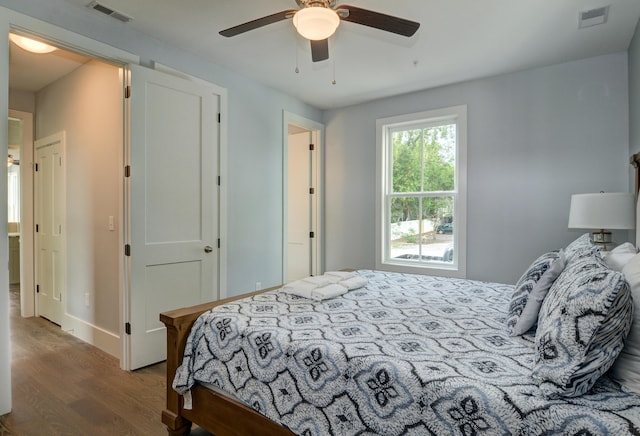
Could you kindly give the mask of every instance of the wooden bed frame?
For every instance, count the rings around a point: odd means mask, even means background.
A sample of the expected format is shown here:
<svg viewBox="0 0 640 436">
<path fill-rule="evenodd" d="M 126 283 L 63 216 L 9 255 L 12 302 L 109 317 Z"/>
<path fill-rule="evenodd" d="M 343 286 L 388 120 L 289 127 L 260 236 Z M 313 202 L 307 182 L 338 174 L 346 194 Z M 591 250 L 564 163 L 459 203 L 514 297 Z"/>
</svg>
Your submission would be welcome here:
<svg viewBox="0 0 640 436">
<path fill-rule="evenodd" d="M 162 421 L 167 427 L 168 435 L 189 435 L 193 423 L 217 436 L 247 436 L 251 435 L 296 436 L 291 431 L 272 421 L 243 404 L 197 384 L 191 389 L 193 408 L 189 410 L 183 408 L 183 397 L 173 390 L 172 383 L 177 369 L 181 364 L 187 339 L 192 325 L 201 314 L 212 308 L 232 301 L 279 288 L 275 287 L 235 297 L 163 313 L 160 314 L 160 320 L 165 324 L 167 332 L 166 397 L 166 408 L 162 413 Z"/>
</svg>

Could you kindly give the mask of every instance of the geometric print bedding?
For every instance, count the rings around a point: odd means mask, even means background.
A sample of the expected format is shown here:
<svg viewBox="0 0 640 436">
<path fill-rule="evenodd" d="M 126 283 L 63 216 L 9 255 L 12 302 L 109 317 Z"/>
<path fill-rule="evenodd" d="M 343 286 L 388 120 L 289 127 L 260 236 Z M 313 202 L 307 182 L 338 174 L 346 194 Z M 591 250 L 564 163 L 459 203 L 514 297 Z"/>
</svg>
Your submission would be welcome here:
<svg viewBox="0 0 640 436">
<path fill-rule="evenodd" d="M 587 394 L 574 398 L 546 399 L 531 376 L 534 357 L 534 338 L 531 334 L 509 337 L 504 324 L 514 286 L 468 280 L 363 270 L 355 272 L 369 281 L 365 287 L 328 300 L 314 301 L 276 291 L 272 291 L 219 306 L 201 316 L 194 324 L 186 345 L 184 359 L 174 378 L 173 388 L 183 395 L 197 382 L 210 383 L 230 393 L 260 413 L 301 435 L 529 435 L 552 434 L 609 435 L 640 434 L 640 396 L 622 392 L 619 386 L 603 376 Z"/>
</svg>

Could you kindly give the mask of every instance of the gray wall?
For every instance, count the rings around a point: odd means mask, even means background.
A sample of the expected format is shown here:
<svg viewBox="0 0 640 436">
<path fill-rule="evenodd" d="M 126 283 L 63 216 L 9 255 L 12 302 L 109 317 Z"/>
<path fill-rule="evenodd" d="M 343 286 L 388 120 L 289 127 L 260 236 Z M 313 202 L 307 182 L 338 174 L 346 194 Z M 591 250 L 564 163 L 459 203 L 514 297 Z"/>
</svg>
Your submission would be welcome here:
<svg viewBox="0 0 640 436">
<path fill-rule="evenodd" d="M 630 137 L 629 148 L 630 154 L 634 154 L 640 152 L 640 21 L 639 21 L 633 38 L 628 51 L 629 61 L 629 101 Z"/>
<path fill-rule="evenodd" d="M 120 263 L 119 252 L 121 237 L 118 231 L 108 231 L 108 217 L 113 216 L 117 223 L 122 211 L 121 184 L 123 109 L 121 95 L 121 80 L 118 68 L 98 61 L 91 61 L 36 94 L 36 140 L 62 131 L 66 133 L 66 269 L 66 289 L 63 297 L 68 314 L 89 325 L 98 327 L 118 336 L 120 331 L 119 280 L 118 271 Z M 85 293 L 89 293 L 89 302 L 85 304 Z M 66 330 L 68 322 L 64 321 L 62 327 Z"/>
<path fill-rule="evenodd" d="M 325 112 L 326 138 L 326 268 L 331 269 L 346 267 L 374 268 L 375 205 L 376 119 L 385 117 L 463 104 L 468 104 L 468 153 L 467 278 L 514 283 L 533 259 L 543 252 L 562 247 L 582 233 L 567 228 L 570 194 L 603 191 L 627 191 L 629 180 L 627 53 L 618 53 L 559 65 L 489 78 L 385 99 L 360 105 Z"/>
<path fill-rule="evenodd" d="M 22 91 L 9 89 L 9 108 L 15 110 L 31 113 L 33 114 L 35 111 L 35 94 L 31 92 L 27 91 Z"/>
</svg>

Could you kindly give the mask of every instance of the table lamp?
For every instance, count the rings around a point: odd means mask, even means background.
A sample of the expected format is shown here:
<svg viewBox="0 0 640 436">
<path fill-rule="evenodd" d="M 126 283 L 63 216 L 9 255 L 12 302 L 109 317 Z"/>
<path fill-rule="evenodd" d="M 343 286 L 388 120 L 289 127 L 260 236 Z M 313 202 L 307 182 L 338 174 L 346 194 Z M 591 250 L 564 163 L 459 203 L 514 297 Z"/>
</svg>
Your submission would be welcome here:
<svg viewBox="0 0 640 436">
<path fill-rule="evenodd" d="M 598 244 L 607 244 L 612 242 L 610 230 L 634 229 L 635 225 L 635 217 L 634 196 L 630 193 L 609 193 L 601 192 L 599 193 L 576 194 L 571 196 L 571 200 L 568 227 L 573 228 L 598 230 L 592 233 L 592 240 Z"/>
</svg>

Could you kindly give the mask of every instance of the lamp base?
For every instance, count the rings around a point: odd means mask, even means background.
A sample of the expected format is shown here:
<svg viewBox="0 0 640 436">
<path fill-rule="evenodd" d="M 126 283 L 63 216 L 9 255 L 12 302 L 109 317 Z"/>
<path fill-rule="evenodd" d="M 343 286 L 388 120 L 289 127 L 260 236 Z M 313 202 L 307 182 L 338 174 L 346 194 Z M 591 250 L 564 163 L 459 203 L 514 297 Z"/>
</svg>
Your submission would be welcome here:
<svg viewBox="0 0 640 436">
<path fill-rule="evenodd" d="M 602 231 L 592 233 L 592 238 L 593 242 L 598 243 L 611 243 L 612 239 L 611 238 L 611 232 L 605 232 L 604 230 L 600 230 Z"/>
</svg>

